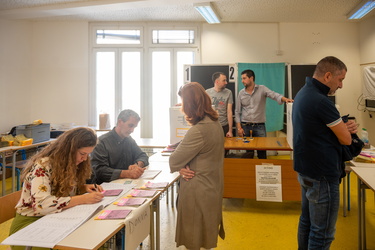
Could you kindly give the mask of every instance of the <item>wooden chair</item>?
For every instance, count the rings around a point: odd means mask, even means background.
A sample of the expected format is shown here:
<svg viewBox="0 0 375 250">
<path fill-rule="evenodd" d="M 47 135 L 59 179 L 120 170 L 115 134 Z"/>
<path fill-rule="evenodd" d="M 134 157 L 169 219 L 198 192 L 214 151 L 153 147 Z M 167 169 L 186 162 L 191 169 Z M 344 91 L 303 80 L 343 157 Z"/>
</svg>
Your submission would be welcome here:
<svg viewBox="0 0 375 250">
<path fill-rule="evenodd" d="M 19 200 L 21 196 L 21 190 L 20 190 L 4 196 L 0 197 L 0 224 L 10 219 L 15 217 L 15 207 Z"/>
<path fill-rule="evenodd" d="M 22 190 L 20 190 L 10 194 L 0 197 L 0 224 L 6 221 L 15 217 L 16 213 L 15 207 L 19 200 L 20 199 Z M 29 246 L 25 246 L 25 250 L 30 250 L 33 248 Z"/>
</svg>

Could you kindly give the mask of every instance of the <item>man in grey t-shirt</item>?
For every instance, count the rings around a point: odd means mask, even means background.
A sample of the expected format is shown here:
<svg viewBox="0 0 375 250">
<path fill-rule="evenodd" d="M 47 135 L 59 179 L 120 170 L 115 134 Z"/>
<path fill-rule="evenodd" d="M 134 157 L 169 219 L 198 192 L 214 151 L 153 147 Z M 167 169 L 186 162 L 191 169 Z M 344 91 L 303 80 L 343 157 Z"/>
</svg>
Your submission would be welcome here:
<svg viewBox="0 0 375 250">
<path fill-rule="evenodd" d="M 232 109 L 233 101 L 232 91 L 226 88 L 227 82 L 227 78 L 225 74 L 221 72 L 217 72 L 213 74 L 212 79 L 214 83 L 214 87 L 206 90 L 207 94 L 211 97 L 212 103 L 215 107 L 219 114 L 219 121 L 223 128 L 224 136 L 229 137 L 233 137 L 233 131 L 232 133 L 233 124 L 233 113 Z"/>
</svg>

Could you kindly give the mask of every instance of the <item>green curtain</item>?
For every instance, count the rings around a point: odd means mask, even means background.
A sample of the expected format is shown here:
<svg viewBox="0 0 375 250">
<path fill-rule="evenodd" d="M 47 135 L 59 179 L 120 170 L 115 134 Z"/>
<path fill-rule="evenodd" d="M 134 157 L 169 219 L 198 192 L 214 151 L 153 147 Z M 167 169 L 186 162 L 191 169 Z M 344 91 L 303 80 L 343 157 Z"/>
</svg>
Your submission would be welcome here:
<svg viewBox="0 0 375 250">
<path fill-rule="evenodd" d="M 238 83 L 237 90 L 239 91 L 244 88 L 241 78 L 241 73 L 243 70 L 250 69 L 254 71 L 255 75 L 255 84 L 267 86 L 269 89 L 281 94 L 285 97 L 285 63 L 237 63 L 238 69 Z M 284 110 L 284 105 L 280 105 L 275 101 L 267 97 L 266 106 L 266 126 L 267 132 L 279 131 L 283 128 Z"/>
</svg>

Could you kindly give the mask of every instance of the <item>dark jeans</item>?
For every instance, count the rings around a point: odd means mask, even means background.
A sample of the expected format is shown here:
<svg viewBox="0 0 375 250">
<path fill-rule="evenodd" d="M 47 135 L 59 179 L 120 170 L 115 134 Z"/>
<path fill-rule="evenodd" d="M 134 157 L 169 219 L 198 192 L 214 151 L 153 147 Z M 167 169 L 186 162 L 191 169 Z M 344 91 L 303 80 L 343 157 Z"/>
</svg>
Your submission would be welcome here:
<svg viewBox="0 0 375 250">
<path fill-rule="evenodd" d="M 229 125 L 227 124 L 228 125 L 222 126 L 223 129 L 224 137 L 226 137 L 226 135 L 229 130 Z M 225 150 L 224 158 L 229 152 L 229 150 Z"/>
<path fill-rule="evenodd" d="M 334 239 L 336 229 L 335 227 L 337 219 L 340 202 L 339 180 L 336 182 L 329 182 L 323 177 L 319 180 L 313 179 L 309 177 L 298 174 L 298 180 L 302 189 L 302 212 L 300 216 L 298 230 L 298 250 L 304 250 L 313 249 L 326 250 L 330 249 L 330 245 Z"/>
<path fill-rule="evenodd" d="M 229 125 L 228 124 L 223 126 L 222 125 L 224 136 L 225 138 L 226 136 L 226 135 L 229 130 Z"/>
<path fill-rule="evenodd" d="M 255 137 L 266 137 L 266 129 L 265 124 L 247 124 L 243 123 L 241 124 L 244 131 L 244 133 L 246 137 L 250 137 L 250 130 L 252 130 L 252 136 Z M 267 159 L 267 155 L 265 150 L 257 150 L 257 155 L 259 159 Z M 250 150 L 247 152 L 254 152 L 254 150 Z"/>
</svg>

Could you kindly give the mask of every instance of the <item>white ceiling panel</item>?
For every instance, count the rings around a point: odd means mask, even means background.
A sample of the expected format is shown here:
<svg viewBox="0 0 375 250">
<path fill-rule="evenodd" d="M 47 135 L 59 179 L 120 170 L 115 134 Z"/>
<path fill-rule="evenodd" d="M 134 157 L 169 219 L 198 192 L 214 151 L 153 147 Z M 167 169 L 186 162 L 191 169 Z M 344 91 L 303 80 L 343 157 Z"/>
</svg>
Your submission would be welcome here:
<svg viewBox="0 0 375 250">
<path fill-rule="evenodd" d="M 200 0 L 31 0 L 0 0 L 0 19 L 7 19 L 34 20 L 76 20 L 99 21 L 149 21 L 204 22 L 204 20 L 193 7 L 193 3 L 208 2 Z M 361 2 L 361 0 L 211 0 L 212 3 L 220 17 L 222 22 L 324 22 L 356 22 L 347 19 L 347 14 Z M 375 12 L 374 10 L 367 16 L 373 16 Z"/>
</svg>

